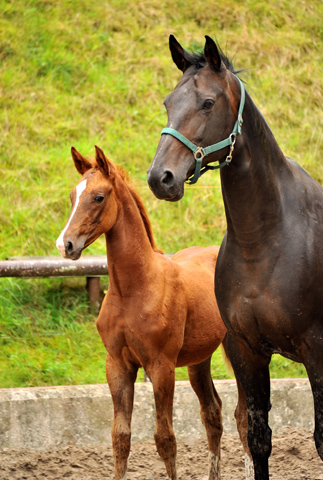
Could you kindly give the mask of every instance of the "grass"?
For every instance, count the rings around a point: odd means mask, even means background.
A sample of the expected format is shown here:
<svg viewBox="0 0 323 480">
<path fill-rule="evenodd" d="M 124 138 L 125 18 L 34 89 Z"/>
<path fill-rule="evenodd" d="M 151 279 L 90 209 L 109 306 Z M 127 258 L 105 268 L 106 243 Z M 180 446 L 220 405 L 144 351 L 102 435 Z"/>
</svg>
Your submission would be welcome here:
<svg viewBox="0 0 323 480">
<path fill-rule="evenodd" d="M 55 385 L 105 383 L 105 350 L 95 326 L 95 315 L 89 313 L 87 298 L 83 278 L 68 278 L 66 279 L 1 279 L 0 291 L 0 388 Z M 274 356 L 271 374 L 273 378 L 290 376 L 295 377 L 302 377 L 306 375 L 303 366 L 278 356 Z M 233 378 L 232 372 L 228 369 L 224 360 L 222 350 L 218 349 L 213 355 L 211 369 L 213 378 L 220 379 Z M 176 369 L 176 380 L 187 380 L 187 368 Z M 143 381 L 144 373 L 140 368 L 137 381 Z"/>
<path fill-rule="evenodd" d="M 320 158 L 323 117 L 323 29 L 322 25 L 323 5 L 321 1 L 283 0 L 270 2 L 251 0 L 196 1 L 116 0 L 105 1 L 0 0 L 0 157 L 1 161 L 0 208 L 0 259 L 15 255 L 56 255 L 55 242 L 70 212 L 69 191 L 79 179 L 68 153 L 72 144 L 85 155 L 92 156 L 94 144 L 100 145 L 113 160 L 124 165 L 131 174 L 148 209 L 158 246 L 170 252 L 192 245 L 207 245 L 220 242 L 226 229 L 218 174 L 208 174 L 194 187 L 187 187 L 183 200 L 175 205 L 158 201 L 147 188 L 146 173 L 154 154 L 161 130 L 167 121 L 161 100 L 173 89 L 181 75 L 172 62 L 168 49 L 168 36 L 172 32 L 187 49 L 202 49 L 205 33 L 217 39 L 225 52 L 234 57 L 236 67 L 246 69 L 243 75 L 250 93 L 271 127 L 283 151 L 303 166 L 314 178 L 323 184 L 323 168 Z M 88 315 L 85 294 L 80 280 L 34 280 L 0 279 L 1 366 L 0 387 L 17 386 L 104 382 L 104 351 L 94 325 L 94 318 Z M 305 376 L 304 368 L 275 355 L 272 370 L 272 376 Z M 215 354 L 213 362 L 214 377 L 227 377 L 220 352 Z M 104 239 L 99 239 L 87 253 L 105 253 Z"/>
</svg>

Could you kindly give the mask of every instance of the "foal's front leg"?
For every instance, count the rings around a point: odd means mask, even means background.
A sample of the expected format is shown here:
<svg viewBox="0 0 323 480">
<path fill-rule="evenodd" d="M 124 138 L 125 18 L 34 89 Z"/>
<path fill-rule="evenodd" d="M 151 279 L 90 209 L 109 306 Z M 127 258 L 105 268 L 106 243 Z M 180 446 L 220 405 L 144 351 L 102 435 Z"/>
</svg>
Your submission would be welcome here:
<svg viewBox="0 0 323 480">
<path fill-rule="evenodd" d="M 106 364 L 106 375 L 113 402 L 114 409 L 114 413 L 112 431 L 112 439 L 115 473 L 115 480 L 127 480 L 127 462 L 130 451 L 131 427 L 131 420 L 133 408 L 134 388 L 138 367 L 126 364 L 120 359 L 116 362 L 108 354 Z"/>
<path fill-rule="evenodd" d="M 170 480 L 177 480 L 176 467 L 176 456 L 177 446 L 172 424 L 172 419 L 173 403 L 175 383 L 175 364 L 165 357 L 160 357 L 147 371 L 153 386 L 156 410 L 156 424 L 154 437 L 158 453 L 164 462 L 168 476 Z"/>
</svg>

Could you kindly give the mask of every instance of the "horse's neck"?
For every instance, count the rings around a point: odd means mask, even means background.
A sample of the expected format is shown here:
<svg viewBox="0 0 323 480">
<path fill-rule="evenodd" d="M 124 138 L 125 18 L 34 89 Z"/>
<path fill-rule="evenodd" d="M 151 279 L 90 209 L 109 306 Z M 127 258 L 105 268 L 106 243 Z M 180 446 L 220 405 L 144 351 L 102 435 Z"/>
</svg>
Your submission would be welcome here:
<svg viewBox="0 0 323 480">
<path fill-rule="evenodd" d="M 116 194 L 118 205 L 118 217 L 113 227 L 106 235 L 107 252 L 110 282 L 110 286 L 115 287 L 121 296 L 128 295 L 128 292 L 134 292 L 147 282 L 154 268 L 156 261 L 156 255 L 153 249 L 150 241 L 139 210 L 128 188 L 121 179 L 117 179 L 116 188 Z"/>
<path fill-rule="evenodd" d="M 221 181 L 228 227 L 228 235 L 235 238 L 242 245 L 246 247 L 261 243 L 264 239 L 275 227 L 280 220 L 281 208 L 280 176 L 288 174 L 288 164 L 265 120 L 248 95 L 247 94 L 245 108 L 243 116 L 244 120 L 241 137 L 238 136 L 237 147 L 233 154 L 233 159 L 231 164 L 221 170 Z"/>
</svg>

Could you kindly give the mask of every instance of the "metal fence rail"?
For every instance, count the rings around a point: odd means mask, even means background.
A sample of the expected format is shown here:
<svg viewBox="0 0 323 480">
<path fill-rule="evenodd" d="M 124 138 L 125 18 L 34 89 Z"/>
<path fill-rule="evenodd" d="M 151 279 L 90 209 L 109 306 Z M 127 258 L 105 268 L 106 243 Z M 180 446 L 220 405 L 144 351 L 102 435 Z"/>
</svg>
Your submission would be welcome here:
<svg viewBox="0 0 323 480">
<path fill-rule="evenodd" d="M 81 276 L 86 277 L 86 287 L 88 292 L 90 305 L 92 309 L 98 309 L 100 305 L 100 276 L 107 276 L 108 272 L 107 255 L 86 255 L 75 261 L 56 256 L 15 257 L 10 257 L 6 260 L 0 261 L 0 277 L 36 278 Z"/>
<path fill-rule="evenodd" d="M 86 286 L 89 297 L 90 307 L 95 310 L 98 310 L 100 306 L 100 276 L 108 276 L 108 264 L 106 255 L 83 255 L 81 258 L 75 261 L 56 256 L 10 257 L 5 260 L 0 261 L 0 277 L 33 278 L 60 277 L 68 277 L 77 276 L 86 277 Z M 165 253 L 165 256 L 170 258 L 173 254 Z"/>
</svg>

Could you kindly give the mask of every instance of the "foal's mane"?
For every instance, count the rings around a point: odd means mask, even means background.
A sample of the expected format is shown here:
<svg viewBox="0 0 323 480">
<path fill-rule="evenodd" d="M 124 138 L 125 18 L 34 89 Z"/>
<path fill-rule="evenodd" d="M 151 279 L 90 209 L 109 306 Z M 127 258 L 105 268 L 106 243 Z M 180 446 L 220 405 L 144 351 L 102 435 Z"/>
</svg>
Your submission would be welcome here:
<svg viewBox="0 0 323 480">
<path fill-rule="evenodd" d="M 157 248 L 153 235 L 151 224 L 149 219 L 144 205 L 140 197 L 131 185 L 129 181 L 130 179 L 129 175 L 121 165 L 113 164 L 117 171 L 119 175 L 126 185 L 131 195 L 135 202 L 138 209 L 146 231 L 149 240 L 154 251 L 160 253 L 164 253 L 163 251 Z"/>
</svg>

